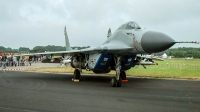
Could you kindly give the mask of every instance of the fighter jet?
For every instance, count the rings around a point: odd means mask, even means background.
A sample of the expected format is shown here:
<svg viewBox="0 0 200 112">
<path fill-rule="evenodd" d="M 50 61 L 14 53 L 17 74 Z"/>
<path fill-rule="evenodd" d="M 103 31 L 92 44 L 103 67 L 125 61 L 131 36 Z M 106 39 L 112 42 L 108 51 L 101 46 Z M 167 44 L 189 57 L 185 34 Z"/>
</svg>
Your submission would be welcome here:
<svg viewBox="0 0 200 112">
<path fill-rule="evenodd" d="M 93 48 L 89 48 L 80 50 L 72 50 L 69 43 L 68 36 L 66 30 L 66 26 L 64 30 L 67 45 L 67 51 L 47 52 L 43 53 L 25 54 L 28 55 L 51 55 L 49 56 L 59 55 L 64 57 L 66 55 L 70 55 L 71 57 L 71 66 L 75 69 L 74 71 L 73 80 L 78 79 L 79 81 L 81 74 L 82 70 L 85 69 L 89 71 L 92 71 L 97 74 L 103 74 L 108 73 L 112 70 L 116 71 L 116 76 L 111 79 L 110 83 L 112 87 L 121 87 L 122 83 L 127 81 L 126 76 L 126 70 L 128 70 L 133 66 L 134 66 L 141 63 L 137 61 L 136 62 L 136 58 L 137 54 L 150 54 L 160 52 L 165 50 L 169 48 L 175 44 L 176 43 L 198 43 L 196 42 L 177 42 L 169 36 L 165 34 L 160 32 L 143 30 L 137 23 L 133 21 L 130 21 L 126 23 L 121 25 L 114 33 L 111 33 L 111 29 L 108 33 L 107 39 L 105 42 L 98 46 Z M 145 63 L 148 64 L 156 64 L 153 62 L 149 62 L 151 63 Z"/>
</svg>

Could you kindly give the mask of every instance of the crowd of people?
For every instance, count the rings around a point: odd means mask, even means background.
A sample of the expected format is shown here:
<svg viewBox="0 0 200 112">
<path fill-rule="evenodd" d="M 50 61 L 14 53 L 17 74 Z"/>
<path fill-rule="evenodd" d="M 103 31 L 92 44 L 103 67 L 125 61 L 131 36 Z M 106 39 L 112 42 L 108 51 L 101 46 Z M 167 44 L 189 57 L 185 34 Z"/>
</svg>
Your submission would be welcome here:
<svg viewBox="0 0 200 112">
<path fill-rule="evenodd" d="M 20 54 L 5 53 L 0 53 L 0 66 L 4 67 L 3 68 L 2 70 L 5 70 L 7 66 L 12 66 L 10 67 L 16 66 L 14 67 L 19 66 L 29 66 L 27 65 L 31 66 L 31 63 L 35 63 L 39 61 L 40 60 L 40 56 L 15 56 Z"/>
</svg>

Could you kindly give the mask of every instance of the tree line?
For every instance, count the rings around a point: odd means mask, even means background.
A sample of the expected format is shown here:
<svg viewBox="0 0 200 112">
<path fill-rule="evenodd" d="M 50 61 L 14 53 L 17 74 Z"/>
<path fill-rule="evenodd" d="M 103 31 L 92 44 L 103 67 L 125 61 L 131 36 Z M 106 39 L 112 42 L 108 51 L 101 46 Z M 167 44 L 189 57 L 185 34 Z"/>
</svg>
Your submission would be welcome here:
<svg viewBox="0 0 200 112">
<path fill-rule="evenodd" d="M 165 53 L 169 56 L 174 56 L 176 58 L 183 58 L 187 57 L 200 58 L 200 48 L 185 47 L 181 47 L 177 48 L 172 48 L 162 52 L 158 53 L 155 54 L 157 55 L 161 55 Z"/>
<path fill-rule="evenodd" d="M 9 48 L 11 47 L 6 48 L 2 46 L 0 46 L 0 52 L 23 52 L 27 53 L 38 52 L 43 52 L 48 51 L 46 52 L 52 51 L 50 52 L 57 51 L 65 51 L 66 49 L 66 47 L 64 46 L 57 46 L 53 45 L 49 45 L 47 46 L 36 46 L 32 49 L 31 49 L 27 47 L 20 47 L 19 49 L 15 49 Z M 80 50 L 81 49 L 90 48 L 90 46 L 82 46 L 84 47 L 74 46 L 76 47 L 72 47 L 72 49 Z"/>
<path fill-rule="evenodd" d="M 183 58 L 187 57 L 200 58 L 200 48 L 184 47 L 181 47 L 177 48 L 172 48 L 162 52 L 161 52 L 155 54 L 159 56 L 164 54 L 165 53 L 169 56 L 174 56 L 176 58 Z M 0 46 L 0 52 L 21 52 L 32 53 L 50 51 L 52 52 L 57 51 L 65 51 L 66 49 L 66 47 L 64 46 L 57 46 L 53 45 L 49 45 L 47 46 L 36 46 L 32 49 L 30 49 L 27 47 L 20 47 L 19 49 L 15 49 L 9 48 L 11 47 L 6 48 L 2 46 Z M 90 48 L 90 46 L 85 46 L 81 47 L 77 46 L 76 47 L 72 47 L 72 49 L 79 50 L 81 49 Z"/>
<path fill-rule="evenodd" d="M 0 47 L 0 52 L 29 52 L 31 50 L 29 48 L 25 47 L 21 47 L 18 49 L 13 49 L 9 47 L 8 48 L 1 46 Z"/>
</svg>

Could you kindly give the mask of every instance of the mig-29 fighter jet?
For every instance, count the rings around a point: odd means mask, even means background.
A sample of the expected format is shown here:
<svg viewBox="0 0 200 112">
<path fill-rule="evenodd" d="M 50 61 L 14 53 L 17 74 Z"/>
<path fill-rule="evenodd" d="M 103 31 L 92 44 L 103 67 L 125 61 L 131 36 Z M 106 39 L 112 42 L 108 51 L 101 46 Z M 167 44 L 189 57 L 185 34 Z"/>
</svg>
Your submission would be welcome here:
<svg viewBox="0 0 200 112">
<path fill-rule="evenodd" d="M 25 55 L 39 55 L 43 56 L 44 55 L 55 56 L 59 55 L 64 57 L 66 55 L 70 55 L 71 57 L 71 66 L 75 69 L 73 79 L 78 79 L 80 78 L 82 69 L 84 69 L 92 71 L 97 74 L 103 73 L 102 74 L 108 73 L 112 70 L 116 70 L 116 77 L 112 78 L 110 83 L 112 87 L 121 87 L 122 81 L 126 81 L 126 71 L 137 64 L 139 62 L 135 60 L 138 53 L 139 54 L 150 54 L 163 51 L 169 48 L 175 44 L 176 43 L 198 43 L 196 42 L 177 42 L 169 36 L 165 34 L 160 32 L 143 30 L 136 22 L 132 21 L 131 21 L 124 24 L 123 24 L 112 34 L 110 29 L 109 28 L 107 39 L 102 45 L 93 48 L 89 48 L 80 50 L 72 50 L 69 43 L 68 37 L 65 26 L 64 32 L 66 40 L 66 51 L 48 52 L 41 53 L 27 54 Z M 155 64 L 152 60 L 151 64 Z M 150 64 L 149 62 L 148 65 Z"/>
</svg>

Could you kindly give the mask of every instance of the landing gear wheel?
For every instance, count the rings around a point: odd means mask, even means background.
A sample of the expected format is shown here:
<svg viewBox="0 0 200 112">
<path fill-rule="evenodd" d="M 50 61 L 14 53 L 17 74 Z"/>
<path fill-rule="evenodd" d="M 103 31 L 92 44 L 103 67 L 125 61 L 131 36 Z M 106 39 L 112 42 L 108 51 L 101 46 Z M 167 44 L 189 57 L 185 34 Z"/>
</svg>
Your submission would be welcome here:
<svg viewBox="0 0 200 112">
<path fill-rule="evenodd" d="M 122 78 L 120 77 L 118 81 L 115 83 L 117 83 L 117 87 L 121 87 L 122 83 Z"/>
<path fill-rule="evenodd" d="M 116 78 L 112 78 L 110 83 L 111 85 L 111 87 L 115 87 L 116 85 Z"/>
<path fill-rule="evenodd" d="M 80 79 L 80 70 L 76 69 L 75 68 L 74 75 L 74 79 Z"/>
<path fill-rule="evenodd" d="M 120 74 L 120 76 L 122 80 L 126 80 L 126 75 L 125 71 L 121 71 Z"/>
</svg>

